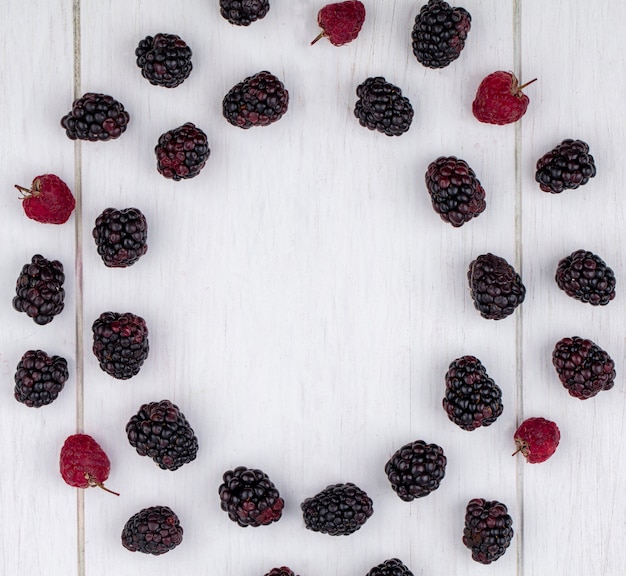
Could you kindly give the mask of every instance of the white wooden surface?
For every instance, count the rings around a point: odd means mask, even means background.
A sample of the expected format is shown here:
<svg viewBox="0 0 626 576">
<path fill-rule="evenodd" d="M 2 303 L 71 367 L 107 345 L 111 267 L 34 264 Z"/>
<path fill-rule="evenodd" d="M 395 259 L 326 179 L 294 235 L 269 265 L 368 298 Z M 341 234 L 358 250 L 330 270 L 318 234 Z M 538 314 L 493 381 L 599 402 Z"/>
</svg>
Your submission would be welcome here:
<svg viewBox="0 0 626 576">
<path fill-rule="evenodd" d="M 626 17 L 626 5 L 606 1 L 464 0 L 473 22 L 465 51 L 452 66 L 438 71 L 422 68 L 410 51 L 410 29 L 421 2 L 402 0 L 367 1 L 367 20 L 357 41 L 338 49 L 323 41 L 311 47 L 320 0 L 273 1 L 269 16 L 247 28 L 234 28 L 221 18 L 217 1 L 115 0 L 5 0 L 2 22 L 1 155 L 1 251 L 0 430 L 4 462 L 0 474 L 0 574 L 88 576 L 189 573 L 261 576 L 274 566 L 289 565 L 300 575 L 362 575 L 385 558 L 400 557 L 417 576 L 472 575 L 620 575 L 626 568 L 624 329 L 623 181 L 624 88 L 621 21 Z M 172 474 L 137 456 L 126 440 L 124 425 L 142 403 L 167 398 L 178 404 L 200 437 L 199 458 Z M 441 406 L 447 364 L 464 353 L 479 356 L 503 391 L 505 411 L 495 425 L 468 434 L 449 422 Z M 91 351 L 91 323 L 104 310 L 131 311 L 147 319 L 152 352 L 139 375 L 123 383 L 102 373 Z M 436 217 L 422 180 L 427 165 L 439 155 L 456 155 L 470 162 L 487 191 L 487 212 L 458 230 Z M 217 492 L 223 471 L 238 465 L 260 467 L 270 475 L 287 503 L 282 520 L 268 527 L 240 529 L 220 510 Z M 584 403 L 569 397 L 550 364 L 555 341 L 574 334 L 589 337 L 613 354 L 618 376 L 614 389 Z M 527 288 L 527 300 L 514 316 L 498 323 L 483 320 L 473 308 L 464 277 L 470 260 L 490 250 L 515 263 Z M 230 126 L 221 116 L 221 97 L 238 81 L 265 68 L 282 78 L 291 95 L 288 114 L 271 128 L 243 131 Z M 298 504 L 330 483 L 351 481 L 361 486 L 374 500 L 375 514 L 358 533 L 338 539 L 305 530 Z M 62 260 L 67 272 L 65 312 L 43 328 L 10 308 L 16 277 L 23 264 L 36 252 Z M 447 475 L 438 491 L 409 505 L 391 491 L 382 467 L 396 448 L 417 438 L 439 443 L 448 455 Z M 107 206 L 141 208 L 149 222 L 149 252 L 138 264 L 123 271 L 104 268 L 90 236 L 95 218 Z M 501 500 L 509 506 L 517 536 L 506 555 L 490 568 L 474 563 L 461 541 L 465 503 L 474 496 Z M 76 93 L 107 92 L 122 101 L 132 116 L 129 130 L 116 142 L 73 144 L 58 125 Z M 417 109 L 412 128 L 398 139 L 361 129 L 352 114 L 357 84 L 377 74 L 400 86 Z M 557 261 L 579 247 L 598 252 L 617 273 L 618 295 L 608 307 L 596 309 L 567 298 L 552 281 Z M 540 78 L 529 90 L 531 108 L 518 126 L 496 127 L 479 124 L 470 113 L 475 89 L 484 75 L 499 69 L 521 72 L 522 79 Z M 72 376 L 57 402 L 38 411 L 13 401 L 13 376 L 19 357 L 32 347 L 68 357 Z M 589 142 L 599 173 L 585 188 L 557 196 L 543 194 L 533 180 L 536 159 L 568 136 Z M 140 38 L 159 32 L 179 33 L 194 50 L 192 76 L 174 91 L 148 85 L 135 65 L 133 51 Z M 123 494 L 118 499 L 98 490 L 77 491 L 65 485 L 58 474 L 58 453 L 65 437 L 78 429 L 95 436 L 113 461 L 109 485 Z M 153 149 L 159 134 L 190 120 L 208 132 L 212 154 L 200 176 L 177 184 L 157 174 Z M 82 206 L 65 226 L 45 226 L 25 219 L 12 185 L 46 172 L 57 173 L 82 197 Z M 181 547 L 159 558 L 129 553 L 119 543 L 123 523 L 142 507 L 165 504 L 177 511 L 185 532 Z M 563 440 L 552 460 L 534 467 L 510 456 L 516 423 L 535 414 L 556 420 Z"/>
</svg>

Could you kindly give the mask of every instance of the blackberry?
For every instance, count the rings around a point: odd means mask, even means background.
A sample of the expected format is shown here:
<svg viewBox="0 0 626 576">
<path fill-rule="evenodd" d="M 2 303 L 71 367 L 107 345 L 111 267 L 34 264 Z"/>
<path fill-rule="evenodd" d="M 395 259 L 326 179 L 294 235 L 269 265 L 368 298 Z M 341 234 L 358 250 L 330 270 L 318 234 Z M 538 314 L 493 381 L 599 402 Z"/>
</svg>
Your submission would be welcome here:
<svg viewBox="0 0 626 576">
<path fill-rule="evenodd" d="M 119 210 L 112 208 L 107 208 L 97 217 L 92 234 L 96 244 L 98 253 L 107 267 L 114 267 L 125 268 L 137 262 L 141 256 L 147 252 L 147 221 L 142 212 L 136 208 L 130 208 Z"/>
<path fill-rule="evenodd" d="M 405 445 L 395 452 L 385 466 L 385 472 L 393 489 L 401 499 L 408 502 L 427 495 L 438 488 L 445 474 L 447 460 L 442 448 L 435 444 L 427 444 L 421 439 Z"/>
<path fill-rule="evenodd" d="M 400 560 L 396 558 L 392 558 L 387 560 L 371 569 L 366 576 L 413 576 L 413 574 L 405 564 Z"/>
<path fill-rule="evenodd" d="M 483 564 L 489 564 L 498 559 L 505 553 L 513 538 L 512 519 L 505 504 L 495 501 L 488 501 L 484 499 L 471 499 L 466 506 L 465 525 L 463 536 L 463 543 L 471 550 L 473 560 Z"/>
<path fill-rule="evenodd" d="M 12 301 L 13 308 L 17 311 L 26 313 L 36 324 L 43 325 L 47 324 L 63 311 L 65 292 L 63 286 L 65 279 L 64 271 L 62 263 L 56 260 L 51 261 L 36 253 L 31 257 L 31 262 L 24 265 L 17 279 L 16 286 L 16 295 Z"/>
<path fill-rule="evenodd" d="M 240 26 L 247 26 L 256 21 L 265 17 L 270 8 L 269 0 L 220 0 L 220 11 L 222 16 L 232 24 Z"/>
<path fill-rule="evenodd" d="M 404 97 L 400 88 L 386 81 L 384 77 L 370 77 L 357 87 L 356 93 L 358 98 L 355 106 L 354 113 L 361 125 L 369 129 L 378 131 L 388 136 L 399 136 L 409 130 L 414 115 L 414 111 L 408 98 Z"/>
<path fill-rule="evenodd" d="M 470 263 L 467 275 L 471 295 L 475 307 L 480 313 L 483 318 L 497 320 L 503 319 L 512 314 L 515 310 L 525 299 L 526 290 L 519 275 L 514 269 L 504 258 L 489 253 L 479 256 Z"/>
<path fill-rule="evenodd" d="M 189 77 L 193 67 L 191 60 L 192 52 L 189 46 L 178 35 L 160 33 L 153 36 L 148 36 L 140 41 L 135 51 L 137 65 L 141 70 L 142 76 L 148 80 L 151 84 L 168 88 L 176 87 Z"/>
<path fill-rule="evenodd" d="M 196 459 L 198 448 L 198 441 L 192 428 L 179 408 L 169 400 L 163 400 L 159 402 L 153 402 L 142 405 L 137 413 L 129 421 L 126 426 L 126 431 L 129 442 L 141 456 L 149 456 L 161 469 L 173 471 Z"/>
<path fill-rule="evenodd" d="M 464 160 L 452 157 L 440 157 L 429 165 L 425 176 L 426 186 L 430 194 L 434 211 L 440 215 L 441 219 L 455 227 L 459 227 L 484 211 L 486 207 L 485 196 L 485 191 L 474 172 Z"/>
<path fill-rule="evenodd" d="M 313 531 L 333 535 L 348 535 L 358 531 L 373 513 L 373 502 L 365 492 L 352 483 L 339 483 L 328 487 L 313 497 L 305 499 L 301 507 L 306 528 Z"/>
<path fill-rule="evenodd" d="M 94 322 L 92 326 L 93 338 L 93 352 L 99 362 L 100 368 L 112 377 L 122 380 L 129 379 L 138 373 L 149 353 L 148 329 L 144 319 L 130 312 L 119 313 L 109 311 L 103 313 Z"/>
<path fill-rule="evenodd" d="M 52 403 L 63 389 L 65 384 L 69 377 L 67 361 L 58 355 L 50 356 L 42 350 L 28 350 L 22 357 L 18 364 L 14 378 L 15 382 L 14 395 L 15 399 L 29 407 L 37 408 Z"/>
<path fill-rule="evenodd" d="M 122 544 L 127 550 L 134 552 L 140 552 L 157 556 L 166 553 L 175 548 L 182 542 L 183 532 L 178 516 L 167 506 L 154 506 L 146 508 L 135 514 L 126 522 L 121 534 Z"/>
<path fill-rule="evenodd" d="M 123 105 L 112 97 L 108 95 L 97 93 L 87 93 L 74 101 L 70 112 L 62 118 L 61 125 L 66 131 L 67 137 L 73 140 L 104 141 L 118 138 L 126 129 L 130 119 L 129 115 L 125 110 Z"/>
<path fill-rule="evenodd" d="M 419 62 L 425 66 L 433 69 L 445 67 L 458 58 L 464 47 L 466 39 L 471 27 L 471 16 L 464 8 L 451 6 L 442 0 L 429 0 L 428 4 L 424 5 L 416 17 L 411 36 L 413 52 Z"/>
<path fill-rule="evenodd" d="M 589 152 L 588 144 L 580 140 L 566 139 L 537 161 L 535 179 L 539 184 L 542 191 L 557 194 L 569 189 L 574 189 L 588 183 L 589 179 L 596 175 L 596 168 L 594 158 Z"/>
<path fill-rule="evenodd" d="M 284 567 L 280 567 L 274 568 L 264 576 L 298 576 L 288 567 L 282 566 Z"/>
<path fill-rule="evenodd" d="M 289 100 L 289 94 L 280 80 L 268 71 L 262 71 L 245 79 L 231 88 L 224 98 L 222 103 L 223 115 L 230 124 L 245 129 L 256 126 L 266 126 L 277 121 L 287 112 Z"/>
<path fill-rule="evenodd" d="M 612 269 L 598 256 L 589 251 L 580 249 L 560 260 L 557 267 L 555 278 L 558 287 L 571 297 L 582 302 L 594 305 L 607 305 L 615 296 L 616 277 Z"/>
<path fill-rule="evenodd" d="M 563 338 L 556 344 L 552 354 L 552 361 L 562 385 L 567 389 L 570 395 L 582 400 L 594 397 L 601 391 L 613 388 L 616 375 L 614 362 L 606 351 L 590 340 L 575 336 L 570 338 Z"/>
<path fill-rule="evenodd" d="M 157 160 L 157 169 L 160 174 L 167 178 L 177 181 L 184 179 L 189 179 L 197 176 L 205 165 L 210 155 L 210 150 L 206 134 L 192 123 L 185 123 L 184 125 L 166 132 L 160 136 L 155 149 Z"/>
<path fill-rule="evenodd" d="M 219 494 L 221 505 L 221 509 L 228 513 L 229 518 L 240 526 L 245 527 L 249 526 L 258 527 L 276 522 L 281 518 L 284 502 L 275 486 L 263 471 L 240 466 L 223 474 L 223 482 L 219 488 Z"/>
<path fill-rule="evenodd" d="M 502 392 L 498 385 L 488 375 L 484 366 L 476 357 L 467 355 L 457 359 L 451 363 L 445 376 L 446 389 L 442 405 L 450 420 L 466 431 L 471 431 L 479 427 L 492 425 L 503 412 Z"/>
</svg>

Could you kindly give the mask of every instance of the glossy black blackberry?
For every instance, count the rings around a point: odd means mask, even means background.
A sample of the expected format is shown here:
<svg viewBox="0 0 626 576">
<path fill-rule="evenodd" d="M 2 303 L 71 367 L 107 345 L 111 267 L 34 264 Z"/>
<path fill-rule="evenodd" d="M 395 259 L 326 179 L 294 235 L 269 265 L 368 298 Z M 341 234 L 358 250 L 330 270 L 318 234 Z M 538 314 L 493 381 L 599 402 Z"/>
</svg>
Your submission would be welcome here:
<svg viewBox="0 0 626 576">
<path fill-rule="evenodd" d="M 298 576 L 294 573 L 293 569 L 292 571 L 289 567 L 282 566 L 284 567 L 278 567 L 271 569 L 267 574 L 266 572 L 265 576 Z"/>
<path fill-rule="evenodd" d="M 144 319 L 132 313 L 118 313 L 109 311 L 103 313 L 94 322 L 92 326 L 93 338 L 93 352 L 99 362 L 100 368 L 112 377 L 122 380 L 129 379 L 137 374 L 148 356 L 149 350 L 148 329 Z"/>
<path fill-rule="evenodd" d="M 479 427 L 492 425 L 503 412 L 502 392 L 498 385 L 488 375 L 484 366 L 476 357 L 467 355 L 457 359 L 451 363 L 445 376 L 445 393 L 442 405 L 450 420 L 466 431 L 471 431 Z"/>
<path fill-rule="evenodd" d="M 135 264 L 147 251 L 147 221 L 142 212 L 136 208 L 128 208 L 121 210 L 113 208 L 107 208 L 96 219 L 92 234 L 96 244 L 98 253 L 107 267 L 115 267 L 124 268 Z"/>
<path fill-rule="evenodd" d="M 373 513 L 373 502 L 366 493 L 357 486 L 351 483 L 342 483 L 331 485 L 313 497 L 307 499 L 301 504 L 301 508 L 306 528 L 313 531 L 333 535 L 349 535 L 360 529 Z"/>
<path fill-rule="evenodd" d="M 526 290 L 519 275 L 514 269 L 504 258 L 489 253 L 479 256 L 470 263 L 467 275 L 471 295 L 475 307 L 480 313 L 483 318 L 497 320 L 503 319 L 512 314 L 515 310 L 525 299 Z"/>
<path fill-rule="evenodd" d="M 429 165 L 425 176 L 426 186 L 430 194 L 433 207 L 436 213 L 440 215 L 441 219 L 455 227 L 459 227 L 484 211 L 486 207 L 485 196 L 485 191 L 474 172 L 465 161 L 452 156 L 453 157 L 440 157 Z"/>
<path fill-rule="evenodd" d="M 17 279 L 16 286 L 16 295 L 12 301 L 13 308 L 17 311 L 26 313 L 37 324 L 44 325 L 50 322 L 63 311 L 65 292 L 63 286 L 65 279 L 64 271 L 62 263 L 56 260 L 51 261 L 38 254 L 32 256 L 31 262 L 24 265 Z"/>
<path fill-rule="evenodd" d="M 385 472 L 393 489 L 400 498 L 405 501 L 410 501 L 427 495 L 438 488 L 445 474 L 447 460 L 442 448 L 435 444 L 427 444 L 421 439 L 405 445 L 395 452 L 385 466 Z"/>
<path fill-rule="evenodd" d="M 219 488 L 219 495 L 222 510 L 228 513 L 229 518 L 240 526 L 245 527 L 258 527 L 270 524 L 277 521 L 281 518 L 284 502 L 275 486 L 264 471 L 241 466 L 223 473 L 223 482 Z"/>
<path fill-rule="evenodd" d="M 513 537 L 512 519 L 505 504 L 495 501 L 488 501 L 484 499 L 473 499 L 468 502 L 466 509 L 465 524 L 463 535 L 463 543 L 471 550 L 473 560 L 483 564 L 489 564 L 498 559 L 505 553 L 511 542 Z"/>
<path fill-rule="evenodd" d="M 431 0 L 423 6 L 416 17 L 411 36 L 413 52 L 419 62 L 425 66 L 433 69 L 445 67 L 458 58 L 465 45 L 466 39 L 471 27 L 471 16 L 464 8 L 451 6 L 442 0 Z"/>
<path fill-rule="evenodd" d="M 183 530 L 178 517 L 168 506 L 153 506 L 142 510 L 131 517 L 124 526 L 121 537 L 123 547 L 132 552 L 140 552 L 157 556 L 166 553 L 175 548 L 183 541 Z"/>
<path fill-rule="evenodd" d="M 179 408 L 169 400 L 163 400 L 159 402 L 153 402 L 142 405 L 138 411 L 129 421 L 126 426 L 126 431 L 129 442 L 141 456 L 149 456 L 161 469 L 173 471 L 196 459 L 198 448 L 198 440 L 191 426 Z"/>
<path fill-rule="evenodd" d="M 222 16 L 232 24 L 240 26 L 247 26 L 256 21 L 265 17 L 270 8 L 269 0 L 220 0 L 220 11 Z"/>
<path fill-rule="evenodd" d="M 413 576 L 413 574 L 405 564 L 400 560 L 396 558 L 392 558 L 387 560 L 371 569 L 366 576 Z"/>
<path fill-rule="evenodd" d="M 590 340 L 575 336 L 570 338 L 563 338 L 556 344 L 552 354 L 552 362 L 557 372 L 559 379 L 570 395 L 582 400 L 596 396 L 599 392 L 613 388 L 616 375 L 614 362 L 608 353 Z"/>
<path fill-rule="evenodd" d="M 189 77 L 193 67 L 191 59 L 192 52 L 189 46 L 178 35 L 160 33 L 153 36 L 148 36 L 140 41 L 135 51 L 137 65 L 141 70 L 142 76 L 148 80 L 151 84 L 168 88 L 176 87 Z"/>
<path fill-rule="evenodd" d="M 594 158 L 589 152 L 588 144 L 580 140 L 566 139 L 537 161 L 535 179 L 539 184 L 542 191 L 557 194 L 569 189 L 575 189 L 588 183 L 589 179 L 596 175 L 596 168 Z"/>
<path fill-rule="evenodd" d="M 566 294 L 575 299 L 595 306 L 599 305 L 604 306 L 615 298 L 616 277 L 612 269 L 608 267 L 603 259 L 589 251 L 583 250 L 577 250 L 570 255 L 560 260 L 557 266 L 555 278 L 557 284 Z"/>
<path fill-rule="evenodd" d="M 262 71 L 245 79 L 229 90 L 222 102 L 223 115 L 230 124 L 245 129 L 257 126 L 266 126 L 277 121 L 287 112 L 289 100 L 289 94 L 280 80 L 268 71 Z"/>
<path fill-rule="evenodd" d="M 69 377 L 67 361 L 58 355 L 50 356 L 42 350 L 29 350 L 22 357 L 18 364 L 14 378 L 15 382 L 14 395 L 15 399 L 29 407 L 37 408 L 52 403 L 63 389 L 65 384 Z"/>
<path fill-rule="evenodd" d="M 369 129 L 378 131 L 388 136 L 399 136 L 408 131 L 413 119 L 414 111 L 409 99 L 403 96 L 400 88 L 386 81 L 384 77 L 370 77 L 357 87 L 356 92 L 358 99 L 355 105 L 354 113 L 361 125 Z"/>
<path fill-rule="evenodd" d="M 184 179 L 189 179 L 197 176 L 205 165 L 210 155 L 207 136 L 203 131 L 192 123 L 187 123 L 161 135 L 155 148 L 158 172 L 165 177 L 177 181 Z"/>
<path fill-rule="evenodd" d="M 74 101 L 70 112 L 62 118 L 61 124 L 69 138 L 73 140 L 77 139 L 91 141 L 106 141 L 117 138 L 126 130 L 130 118 L 123 105 L 112 97 L 108 95 L 97 93 L 87 93 Z"/>
</svg>

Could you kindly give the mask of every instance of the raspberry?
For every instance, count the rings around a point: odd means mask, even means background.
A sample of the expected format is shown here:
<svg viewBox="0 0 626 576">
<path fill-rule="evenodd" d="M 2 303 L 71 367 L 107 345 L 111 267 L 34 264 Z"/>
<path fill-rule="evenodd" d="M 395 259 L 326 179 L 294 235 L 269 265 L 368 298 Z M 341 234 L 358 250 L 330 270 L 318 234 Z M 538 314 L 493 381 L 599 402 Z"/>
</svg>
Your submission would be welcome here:
<svg viewBox="0 0 626 576">
<path fill-rule="evenodd" d="M 358 97 L 355 107 L 354 113 L 361 125 L 369 129 L 378 131 L 388 136 L 399 136 L 409 130 L 414 115 L 414 111 L 408 98 L 404 97 L 400 88 L 386 81 L 384 77 L 370 77 L 357 87 L 356 93 Z"/>
<path fill-rule="evenodd" d="M 505 125 L 519 120 L 525 113 L 529 104 L 529 99 L 521 90 L 536 80 L 535 79 L 521 86 L 515 75 L 511 72 L 497 71 L 484 78 L 478 88 L 475 99 L 472 105 L 472 110 L 475 117 L 481 122 L 499 125 Z"/>
<path fill-rule="evenodd" d="M 540 463 L 545 461 L 553 455 L 560 441 L 560 432 L 556 423 L 539 417 L 525 419 L 514 434 L 514 439 L 517 449 L 515 454 L 520 451 L 529 463 Z"/>
<path fill-rule="evenodd" d="M 588 303 L 595 306 L 604 306 L 614 299 L 615 295 L 616 278 L 612 269 L 606 265 L 603 259 L 589 251 L 581 249 L 562 259 L 558 262 L 555 278 L 557 285 L 569 296 L 584 303 Z"/>
<path fill-rule="evenodd" d="M 107 267 L 115 267 L 124 268 L 132 265 L 138 261 L 140 257 L 147 252 L 147 222 L 142 212 L 136 208 L 129 208 L 122 210 L 107 208 L 96 219 L 92 235 L 96 244 L 98 253 Z"/>
<path fill-rule="evenodd" d="M 340 2 L 325 5 L 318 13 L 317 19 L 322 31 L 311 43 L 311 46 L 324 37 L 328 38 L 331 43 L 336 46 L 341 46 L 346 44 L 357 38 L 366 17 L 366 12 L 364 4 L 357 0 L 352 0 L 348 1 Z"/>
<path fill-rule="evenodd" d="M 279 567 L 271 569 L 265 576 L 296 576 L 293 570 L 292 571 L 289 567 L 283 566 L 284 567 Z"/>
<path fill-rule="evenodd" d="M 166 553 L 175 548 L 182 542 L 183 532 L 178 516 L 167 506 L 153 506 L 142 510 L 134 515 L 126 522 L 121 535 L 122 545 L 131 552 L 139 552 L 156 556 Z"/>
<path fill-rule="evenodd" d="M 270 8 L 269 0 L 220 0 L 220 12 L 222 16 L 232 24 L 240 26 L 247 26 L 256 21 L 265 17 Z"/>
<path fill-rule="evenodd" d="M 158 172 L 165 177 L 177 181 L 184 179 L 189 179 L 197 176 L 205 165 L 210 155 L 210 151 L 206 134 L 192 123 L 187 123 L 177 128 L 169 131 L 161 135 L 155 148 Z"/>
<path fill-rule="evenodd" d="M 22 357 L 18 364 L 14 378 L 15 382 L 14 395 L 15 399 L 27 406 L 37 408 L 52 403 L 63 389 L 65 384 L 69 377 L 67 361 L 58 355 L 50 356 L 42 350 L 29 350 Z"/>
<path fill-rule="evenodd" d="M 512 519 L 505 504 L 495 501 L 488 501 L 484 499 L 473 499 L 466 505 L 465 526 L 463 534 L 463 543 L 471 550 L 473 560 L 483 564 L 489 564 L 498 559 L 505 553 L 513 538 Z"/>
<path fill-rule="evenodd" d="M 371 569 L 366 576 L 413 576 L 413 574 L 406 565 L 404 565 L 398 558 L 393 558 L 387 560 Z"/>
<path fill-rule="evenodd" d="M 104 141 L 118 138 L 126 129 L 130 119 L 122 104 L 110 96 L 98 93 L 87 93 L 74 101 L 70 112 L 61 119 L 61 126 L 66 129 L 67 137 L 73 140 Z"/>
<path fill-rule="evenodd" d="M 464 8 L 452 7 L 447 3 L 441 0 L 429 0 L 428 4 L 424 5 L 416 17 L 411 36 L 413 52 L 419 62 L 425 66 L 433 69 L 445 67 L 458 58 L 464 47 L 467 36 L 471 27 L 471 16 Z"/>
<path fill-rule="evenodd" d="M 22 193 L 22 207 L 27 217 L 40 223 L 63 224 L 68 220 L 75 207 L 75 199 L 67 185 L 58 176 L 51 174 L 44 174 L 34 178 L 30 189 L 18 185 L 14 185 Z"/>
<path fill-rule="evenodd" d="M 160 33 L 153 36 L 148 36 L 139 42 L 135 52 L 137 66 L 141 68 L 142 76 L 148 80 L 151 84 L 168 88 L 178 87 L 190 74 L 193 68 L 191 60 L 192 52 L 188 45 L 178 35 Z"/>
<path fill-rule="evenodd" d="M 539 184 L 542 191 L 557 194 L 569 189 L 573 190 L 588 183 L 589 179 L 596 175 L 596 168 L 594 158 L 589 152 L 588 144 L 580 140 L 566 139 L 537 161 L 535 179 Z"/>
</svg>

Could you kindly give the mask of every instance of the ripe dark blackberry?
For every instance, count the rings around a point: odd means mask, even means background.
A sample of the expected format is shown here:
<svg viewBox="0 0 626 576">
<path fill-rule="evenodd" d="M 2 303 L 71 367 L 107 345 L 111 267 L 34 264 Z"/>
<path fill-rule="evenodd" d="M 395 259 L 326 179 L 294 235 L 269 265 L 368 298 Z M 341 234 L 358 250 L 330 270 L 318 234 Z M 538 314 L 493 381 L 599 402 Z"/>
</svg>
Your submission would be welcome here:
<svg viewBox="0 0 626 576">
<path fill-rule="evenodd" d="M 596 396 L 599 392 L 613 388 L 616 375 L 614 362 L 606 351 L 590 340 L 575 336 L 570 338 L 562 338 L 555 346 L 552 356 L 552 361 L 562 385 L 567 389 L 570 395 L 582 400 Z"/>
<path fill-rule="evenodd" d="M 280 567 L 274 568 L 264 576 L 298 576 L 294 573 L 293 569 L 292 571 L 289 567 L 282 566 L 284 567 Z"/>
<path fill-rule="evenodd" d="M 50 356 L 42 350 L 29 350 L 22 357 L 18 364 L 14 378 L 15 382 L 14 395 L 15 399 L 27 406 L 37 408 L 52 403 L 58 396 L 69 377 L 67 361 L 58 355 Z"/>
<path fill-rule="evenodd" d="M 498 385 L 489 377 L 483 364 L 476 357 L 467 355 L 455 360 L 450 364 L 445 377 L 445 394 L 442 405 L 450 420 L 466 431 L 471 431 L 479 427 L 492 425 L 503 412 L 502 392 Z"/>
<path fill-rule="evenodd" d="M 240 526 L 245 527 L 249 526 L 258 527 L 276 522 L 281 518 L 284 502 L 275 486 L 263 471 L 240 466 L 223 474 L 223 482 L 219 488 L 219 494 L 222 510 L 228 513 L 229 518 Z"/>
<path fill-rule="evenodd" d="M 245 79 L 231 88 L 224 98 L 222 103 L 223 115 L 232 125 L 245 129 L 256 126 L 266 126 L 277 121 L 287 112 L 289 100 L 289 94 L 280 80 L 268 71 L 262 71 Z"/>
<path fill-rule="evenodd" d="M 612 269 L 598 256 L 589 251 L 580 249 L 560 260 L 557 267 L 555 278 L 557 284 L 566 294 L 575 299 L 595 306 L 600 305 L 607 305 L 615 296 L 616 277 Z"/>
<path fill-rule="evenodd" d="M 441 219 L 455 227 L 459 227 L 484 211 L 486 207 L 485 196 L 485 191 L 474 172 L 465 161 L 452 156 L 453 157 L 440 157 L 429 165 L 425 176 L 426 186 L 430 194 L 434 211 L 440 215 Z"/>
<path fill-rule="evenodd" d="M 580 140 L 566 139 L 537 161 L 535 178 L 543 191 L 555 194 L 560 193 L 567 189 L 574 189 L 588 183 L 589 179 L 596 175 L 596 168 L 594 158 L 589 152 L 588 144 Z"/>
<path fill-rule="evenodd" d="M 458 58 L 464 47 L 466 39 L 471 27 L 471 16 L 464 8 L 451 6 L 442 0 L 431 0 L 423 6 L 416 17 L 411 36 L 413 52 L 419 62 L 425 66 L 433 69 L 445 67 Z"/>
<path fill-rule="evenodd" d="M 465 525 L 463 536 L 463 543 L 471 550 L 473 560 L 483 564 L 489 564 L 498 559 L 505 553 L 513 538 L 512 519 L 505 504 L 495 501 L 488 501 L 484 499 L 471 499 L 466 506 Z"/>
<path fill-rule="evenodd" d="M 155 148 L 155 152 L 157 159 L 157 171 L 165 177 L 178 181 L 192 178 L 198 175 L 206 163 L 210 155 L 207 136 L 203 131 L 192 123 L 187 123 L 161 135 Z"/>
<path fill-rule="evenodd" d="M 393 489 L 402 500 L 410 501 L 427 495 L 438 488 L 445 474 L 447 460 L 442 448 L 435 444 L 427 444 L 421 439 L 405 445 L 395 452 L 385 466 L 385 472 Z"/>
<path fill-rule="evenodd" d="M 388 136 L 399 136 L 409 130 L 414 115 L 414 111 L 408 98 L 404 97 L 400 88 L 386 81 L 384 77 L 370 77 L 357 87 L 356 92 L 358 99 L 355 105 L 354 113 L 361 125 L 369 129 L 378 131 Z"/>
<path fill-rule="evenodd" d="M 103 313 L 94 322 L 92 326 L 93 338 L 93 352 L 99 362 L 100 368 L 112 377 L 122 380 L 129 379 L 138 373 L 149 353 L 148 329 L 144 319 L 130 312 L 119 313 L 109 311 Z"/>
<path fill-rule="evenodd" d="M 65 292 L 63 286 L 65 277 L 62 263 L 56 260 L 51 261 L 38 254 L 32 256 L 31 262 L 24 265 L 17 279 L 16 286 L 16 295 L 12 301 L 13 308 L 19 312 L 24 312 L 38 324 L 43 325 L 47 324 L 64 309 L 64 300 Z"/>
<path fill-rule="evenodd" d="M 141 256 L 147 252 L 147 221 L 142 212 L 136 208 L 130 208 L 119 210 L 112 208 L 107 208 L 97 217 L 92 234 L 96 244 L 98 253 L 107 267 L 116 267 L 125 268 L 137 262 Z"/>
<path fill-rule="evenodd" d="M 351 483 L 339 483 L 328 487 L 313 497 L 305 499 L 301 507 L 306 528 L 313 531 L 333 535 L 349 535 L 360 529 L 367 520 L 373 513 L 373 502 L 366 493 L 357 486 Z"/>
<path fill-rule="evenodd" d="M 153 402 L 142 405 L 138 411 L 129 421 L 126 426 L 126 431 L 129 442 L 141 456 L 149 456 L 161 469 L 173 471 L 196 459 L 198 448 L 198 440 L 191 426 L 179 408 L 169 400 L 163 400 L 159 402 Z"/>
<path fill-rule="evenodd" d="M 240 26 L 248 26 L 257 20 L 264 18 L 268 12 L 270 8 L 269 0 L 220 0 L 220 11 L 222 16 L 232 24 Z"/>
<path fill-rule="evenodd" d="M 130 118 L 123 105 L 112 97 L 104 94 L 96 93 L 87 93 L 74 101 L 70 112 L 62 118 L 61 124 L 69 138 L 73 140 L 106 141 L 117 138 L 126 130 Z"/>
<path fill-rule="evenodd" d="M 413 574 L 405 564 L 400 560 L 396 558 L 392 558 L 387 560 L 371 569 L 366 576 L 413 576 Z"/>
<path fill-rule="evenodd" d="M 126 522 L 121 535 L 122 545 L 128 550 L 134 552 L 138 551 L 146 554 L 159 555 L 166 553 L 175 548 L 182 542 L 183 532 L 178 516 L 167 506 L 153 506 L 142 510 L 134 515 Z"/>
<path fill-rule="evenodd" d="M 174 88 L 181 84 L 190 74 L 193 68 L 191 60 L 192 52 L 189 46 L 178 35 L 160 33 L 153 36 L 148 36 L 140 41 L 135 51 L 137 65 L 141 70 L 142 76 L 148 80 L 151 84 L 168 88 Z"/>
<path fill-rule="evenodd" d="M 526 290 L 519 275 L 514 269 L 504 258 L 489 253 L 479 256 L 470 263 L 467 275 L 471 295 L 475 307 L 480 313 L 483 318 L 497 320 L 504 319 L 513 313 L 517 307 L 524 301 Z"/>
</svg>

